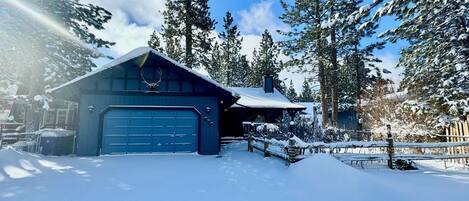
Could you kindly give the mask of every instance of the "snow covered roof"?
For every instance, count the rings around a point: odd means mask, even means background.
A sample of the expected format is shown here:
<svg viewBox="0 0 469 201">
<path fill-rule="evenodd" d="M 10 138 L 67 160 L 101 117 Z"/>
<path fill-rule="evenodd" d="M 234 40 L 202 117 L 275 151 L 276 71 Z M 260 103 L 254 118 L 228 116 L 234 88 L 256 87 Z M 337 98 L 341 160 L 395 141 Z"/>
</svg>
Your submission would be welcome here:
<svg viewBox="0 0 469 201">
<path fill-rule="evenodd" d="M 162 58 L 170 62 L 176 66 L 194 75 L 224 91 L 229 92 L 233 97 L 237 97 L 236 93 L 230 89 L 218 83 L 207 76 L 200 73 L 199 72 L 187 67 L 180 63 L 164 55 L 149 47 L 139 47 L 120 57 L 105 65 L 82 76 L 76 78 L 57 87 L 47 90 L 46 93 L 54 93 L 66 87 L 74 84 L 86 78 L 91 77 L 99 73 L 107 70 L 124 63 L 141 57 L 146 55 L 143 62 L 145 61 L 150 53 Z"/>
<path fill-rule="evenodd" d="M 304 112 L 304 114 L 309 116 L 314 117 L 315 114 L 314 109 L 315 108 L 317 109 L 316 113 L 320 113 L 321 111 L 321 104 L 318 102 L 299 102 L 295 104 L 298 104 L 304 106 L 306 109 L 302 112 Z"/>
<path fill-rule="evenodd" d="M 285 96 L 281 94 L 278 90 L 274 89 L 274 93 L 265 93 L 263 87 L 257 88 L 251 88 L 233 87 L 229 88 L 236 92 L 240 95 L 240 98 L 235 104 L 230 107 L 235 108 L 241 108 L 245 107 L 250 108 L 266 108 L 289 109 L 298 109 L 302 110 L 306 108 L 301 105 L 295 104 L 289 101 Z"/>
</svg>

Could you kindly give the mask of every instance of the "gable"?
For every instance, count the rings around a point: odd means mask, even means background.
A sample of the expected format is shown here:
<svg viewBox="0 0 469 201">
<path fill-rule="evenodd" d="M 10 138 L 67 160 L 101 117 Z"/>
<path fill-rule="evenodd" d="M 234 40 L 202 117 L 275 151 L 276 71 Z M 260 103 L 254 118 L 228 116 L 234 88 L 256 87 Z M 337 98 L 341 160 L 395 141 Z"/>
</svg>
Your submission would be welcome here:
<svg viewBox="0 0 469 201">
<path fill-rule="evenodd" d="M 78 100 L 81 93 L 86 93 L 91 91 L 95 93 L 105 93 L 109 92 L 118 93 L 126 93 L 130 92 L 143 93 L 155 93 L 162 94 L 169 93 L 174 94 L 176 93 L 190 95 L 211 95 L 218 96 L 228 106 L 234 103 L 238 98 L 235 93 L 212 80 L 158 53 L 154 49 L 147 48 L 138 48 L 119 58 L 97 70 L 91 72 L 87 74 L 48 91 L 53 96 L 69 100 Z M 153 90 L 149 87 L 149 83 L 158 83 L 156 88 Z"/>
<path fill-rule="evenodd" d="M 151 92 L 192 93 L 199 93 L 210 94 L 213 90 L 210 86 L 198 79 L 198 78 L 171 66 L 157 61 L 153 60 L 151 61 L 147 61 L 143 66 L 139 67 L 135 65 L 118 65 L 102 75 L 90 80 L 81 86 L 80 90 L 87 91 L 91 91 L 134 92 Z M 153 89 L 150 88 L 149 84 L 154 84 L 157 86 Z"/>
</svg>

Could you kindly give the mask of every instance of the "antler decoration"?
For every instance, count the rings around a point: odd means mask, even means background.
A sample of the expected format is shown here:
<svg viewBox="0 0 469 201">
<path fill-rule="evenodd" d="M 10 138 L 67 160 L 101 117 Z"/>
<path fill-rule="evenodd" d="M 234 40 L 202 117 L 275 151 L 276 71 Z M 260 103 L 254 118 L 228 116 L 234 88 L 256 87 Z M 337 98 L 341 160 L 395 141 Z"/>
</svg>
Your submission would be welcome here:
<svg viewBox="0 0 469 201">
<path fill-rule="evenodd" d="M 151 83 L 146 80 L 144 76 L 143 71 L 144 68 L 141 68 L 140 70 L 140 74 L 143 81 L 148 87 L 150 91 L 156 91 L 157 88 L 160 84 L 162 80 L 162 72 L 161 68 L 157 68 L 159 69 L 159 80 L 157 82 L 153 82 Z"/>
</svg>

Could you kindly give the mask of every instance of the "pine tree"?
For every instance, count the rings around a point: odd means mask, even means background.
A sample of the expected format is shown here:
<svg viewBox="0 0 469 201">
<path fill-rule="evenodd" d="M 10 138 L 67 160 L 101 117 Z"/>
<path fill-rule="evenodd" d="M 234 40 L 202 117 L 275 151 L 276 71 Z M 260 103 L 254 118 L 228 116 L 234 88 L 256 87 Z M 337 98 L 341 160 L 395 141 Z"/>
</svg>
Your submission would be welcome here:
<svg viewBox="0 0 469 201">
<path fill-rule="evenodd" d="M 298 96 L 294 88 L 292 80 L 290 80 L 290 82 L 289 86 L 286 91 L 286 96 L 290 101 L 295 102 L 298 100 Z"/>
<path fill-rule="evenodd" d="M 248 85 L 247 83 L 249 82 L 249 72 L 251 72 L 249 61 L 247 60 L 246 55 L 241 55 L 239 58 L 237 66 L 234 67 L 232 72 L 232 84 L 229 86 L 238 87 L 244 87 Z"/>
<path fill-rule="evenodd" d="M 337 5 L 336 0 L 330 0 L 328 5 L 329 9 L 329 20 L 331 23 L 329 30 L 330 38 L 329 50 L 330 54 L 329 57 L 331 70 L 330 68 L 330 79 L 331 95 L 332 117 L 332 124 L 334 127 L 338 127 L 338 70 L 339 72 L 337 53 L 338 52 L 337 47 L 337 40 L 336 21 L 335 17 L 337 16 L 336 10 Z"/>
<path fill-rule="evenodd" d="M 225 83 L 225 77 L 224 72 L 222 68 L 222 55 L 223 57 L 220 47 L 216 41 L 215 44 L 212 49 L 212 51 L 210 57 L 210 61 L 208 65 L 207 66 L 207 71 L 213 80 L 214 80 L 220 83 Z"/>
<path fill-rule="evenodd" d="M 230 86 L 238 85 L 239 81 L 234 79 L 237 79 L 234 74 L 239 72 L 234 71 L 239 71 L 245 68 L 236 68 L 241 60 L 241 54 L 240 54 L 242 38 L 240 36 L 237 26 L 233 24 L 234 20 L 230 12 L 227 12 L 224 18 L 224 23 L 223 27 L 224 29 L 219 35 L 219 37 L 222 41 L 221 45 L 222 55 L 222 63 L 221 70 L 225 75 L 225 79 L 221 79 L 224 81 L 223 84 Z"/>
<path fill-rule="evenodd" d="M 170 0 L 165 3 L 166 8 L 163 12 L 164 21 L 161 32 L 162 39 L 164 43 L 164 54 L 178 62 L 184 62 L 184 52 L 181 41 L 182 41 L 181 31 L 183 28 L 178 17 L 178 11 L 180 7 L 174 0 Z M 159 40 L 157 35 L 152 35 L 149 41 Z"/>
<path fill-rule="evenodd" d="M 150 35 L 150 40 L 148 42 L 148 46 L 156 50 L 161 53 L 165 52 L 164 51 L 164 50 L 161 46 L 160 39 L 157 32 L 156 31 L 152 31 L 154 32 Z"/>
<path fill-rule="evenodd" d="M 463 0 L 443 1 L 425 1 L 421 0 L 415 1 L 406 0 L 402 1 L 388 1 L 375 13 L 375 19 L 385 15 L 393 15 L 402 21 L 396 29 L 389 30 L 381 35 L 391 42 L 395 42 L 400 39 L 408 40 L 411 45 L 401 51 L 401 57 L 398 65 L 404 68 L 404 79 L 400 86 L 407 89 L 411 96 L 417 97 L 417 102 L 422 106 L 420 111 L 430 107 L 435 117 L 433 124 L 440 123 L 444 124 L 449 119 L 469 114 L 469 106 L 469 3 Z"/>
<path fill-rule="evenodd" d="M 370 88 L 374 85 L 376 81 L 381 80 L 379 69 L 374 64 L 381 61 L 373 56 L 373 50 L 384 48 L 384 42 L 380 41 L 369 42 L 365 45 L 361 43 L 362 39 L 371 37 L 375 34 L 379 24 L 370 20 L 370 11 L 380 3 L 375 1 L 368 5 L 363 5 L 363 0 L 347 0 L 338 2 L 337 7 L 339 11 L 336 16 L 337 26 L 340 30 L 338 42 L 339 44 L 339 54 L 343 61 L 341 68 L 338 72 L 339 102 L 346 104 L 355 104 L 357 115 L 361 115 L 361 97 L 365 90 Z M 374 67 L 375 74 L 369 69 Z"/>
<path fill-rule="evenodd" d="M 76 0 L 64 0 L 59 3 L 55 1 L 47 1 L 31 0 L 26 2 L 31 6 L 36 8 L 38 12 L 52 19 L 63 27 L 63 29 L 69 32 L 66 34 L 60 33 L 43 24 L 39 23 L 36 19 L 29 16 L 24 12 L 6 2 L 0 2 L 1 9 L 0 14 L 0 34 L 3 38 L 0 41 L 1 54 L 0 67 L 14 69 L 6 71 L 13 72 L 18 76 L 14 76 L 19 85 L 28 90 L 30 95 L 44 94 L 45 90 L 59 85 L 76 77 L 84 74 L 96 66 L 93 61 L 93 59 L 104 57 L 93 48 L 107 48 L 114 44 L 114 43 L 99 38 L 88 30 L 92 29 L 99 30 L 104 29 L 103 25 L 111 19 L 111 13 L 100 7 L 90 4 L 83 4 Z"/>
<path fill-rule="evenodd" d="M 272 37 L 266 29 L 262 35 L 262 39 L 260 45 L 258 49 L 257 48 L 253 51 L 252 72 L 250 73 L 249 82 L 250 86 L 257 87 L 261 86 L 263 81 L 263 76 L 267 74 L 273 75 L 274 79 L 274 87 L 278 89 L 281 88 L 281 84 L 282 82 L 279 78 L 279 74 L 282 69 L 282 64 L 278 61 L 278 57 L 280 53 L 280 50 L 277 44 L 273 41 Z"/>
<path fill-rule="evenodd" d="M 210 52 L 212 47 L 212 43 L 214 39 L 211 35 L 211 33 L 214 29 L 215 21 L 211 19 L 208 3 L 208 0 L 168 0 L 166 3 L 166 8 L 163 13 L 164 19 L 164 23 L 162 31 L 162 37 L 165 44 L 165 54 L 174 59 L 183 63 L 189 67 L 194 67 L 207 66 L 209 63 Z M 149 41 L 153 41 L 158 37 L 152 35 Z M 181 41 L 185 41 L 182 45 Z"/>
<path fill-rule="evenodd" d="M 294 5 L 289 5 L 286 1 L 281 1 L 281 4 L 285 12 L 280 18 L 283 22 L 291 26 L 291 29 L 287 32 L 279 32 L 289 38 L 281 43 L 285 54 L 292 59 L 285 64 L 289 66 L 299 67 L 303 72 L 310 73 L 318 72 L 319 76 L 321 99 L 322 123 L 325 128 L 328 124 L 328 104 L 326 87 L 327 89 L 327 79 L 325 62 L 326 56 L 326 37 L 328 28 L 327 23 L 327 12 L 324 0 L 304 0 L 300 1 L 295 1 Z M 312 67 L 312 69 L 308 69 L 305 67 Z"/>
<path fill-rule="evenodd" d="M 302 86 L 302 92 L 300 96 L 299 95 L 299 100 L 302 102 L 313 102 L 313 93 L 308 81 L 305 79 Z"/>
</svg>

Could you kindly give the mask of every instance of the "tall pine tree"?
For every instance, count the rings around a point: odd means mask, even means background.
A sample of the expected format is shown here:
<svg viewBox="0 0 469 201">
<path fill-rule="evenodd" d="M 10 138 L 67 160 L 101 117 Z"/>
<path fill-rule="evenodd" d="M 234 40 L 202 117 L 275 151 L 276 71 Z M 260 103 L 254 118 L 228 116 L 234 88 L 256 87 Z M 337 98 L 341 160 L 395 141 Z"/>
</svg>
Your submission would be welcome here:
<svg viewBox="0 0 469 201">
<path fill-rule="evenodd" d="M 318 73 L 320 87 L 321 99 L 322 123 L 324 127 L 328 127 L 328 102 L 326 89 L 328 88 L 325 59 L 326 59 L 326 38 L 328 27 L 327 8 L 325 4 L 325 0 L 303 0 L 297 1 L 290 5 L 285 1 L 280 1 L 285 13 L 280 16 L 281 20 L 292 27 L 288 32 L 279 32 L 289 38 L 281 43 L 285 54 L 292 59 L 286 63 L 289 66 L 297 67 L 305 73 Z"/>
<path fill-rule="evenodd" d="M 313 93 L 308 81 L 305 79 L 302 86 L 302 91 L 299 97 L 299 100 L 302 102 L 313 102 Z"/>
<path fill-rule="evenodd" d="M 227 12 L 223 20 L 224 24 L 223 26 L 224 30 L 218 35 L 222 41 L 221 45 L 222 55 L 221 72 L 225 75 L 224 78 L 219 80 L 222 84 L 229 86 L 240 86 L 241 82 L 240 75 L 247 75 L 248 72 L 243 72 L 248 69 L 244 66 L 240 65 L 240 61 L 242 61 L 242 55 L 240 55 L 242 38 L 240 36 L 237 26 L 233 24 L 234 20 L 230 12 Z"/>
<path fill-rule="evenodd" d="M 148 46 L 156 50 L 161 53 L 165 52 L 164 51 L 164 50 L 161 45 L 160 38 L 157 31 L 153 31 L 151 35 L 150 36 L 150 40 L 148 42 Z"/>
<path fill-rule="evenodd" d="M 185 64 L 187 67 L 194 67 L 207 66 L 209 63 L 210 52 L 212 47 L 212 43 L 214 39 L 211 35 L 211 33 L 214 29 L 215 21 L 211 19 L 208 3 L 208 0 L 168 0 L 166 3 L 166 8 L 163 13 L 164 19 L 164 24 L 162 30 L 162 37 L 165 44 L 164 53 L 170 57 Z M 149 42 L 159 40 L 157 35 L 152 34 Z M 184 44 L 180 42 L 184 40 Z"/>
<path fill-rule="evenodd" d="M 382 80 L 381 74 L 375 64 L 381 61 L 373 55 L 373 50 L 384 48 L 384 42 L 378 40 L 363 42 L 363 38 L 369 38 L 374 36 L 378 27 L 378 23 L 370 21 L 370 13 L 379 3 L 375 1 L 368 5 L 363 5 L 363 0 L 343 0 L 337 2 L 336 7 L 341 11 L 336 13 L 336 25 L 338 28 L 338 53 L 343 62 L 338 72 L 338 84 L 339 102 L 346 105 L 355 104 L 355 109 L 360 119 L 361 111 L 361 103 L 362 95 L 366 90 L 371 88 L 378 80 Z"/>
<path fill-rule="evenodd" d="M 273 75 L 274 79 L 274 87 L 278 89 L 282 88 L 281 84 L 282 82 L 279 78 L 279 74 L 282 69 L 282 63 L 278 61 L 278 57 L 280 53 L 280 50 L 278 46 L 273 40 L 271 34 L 266 29 L 262 35 L 262 40 L 261 40 L 259 48 L 256 48 L 253 52 L 252 71 L 249 77 L 249 82 L 250 86 L 258 87 L 262 85 L 263 80 L 263 76 L 267 74 Z"/>
<path fill-rule="evenodd" d="M 290 80 L 290 82 L 289 86 L 286 90 L 286 94 L 285 94 L 288 99 L 293 102 L 299 101 L 298 100 L 298 96 L 295 89 L 294 88 L 292 80 Z"/>
</svg>

